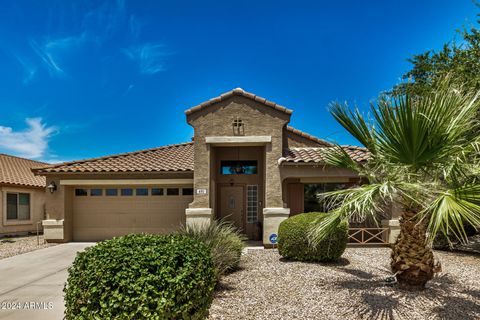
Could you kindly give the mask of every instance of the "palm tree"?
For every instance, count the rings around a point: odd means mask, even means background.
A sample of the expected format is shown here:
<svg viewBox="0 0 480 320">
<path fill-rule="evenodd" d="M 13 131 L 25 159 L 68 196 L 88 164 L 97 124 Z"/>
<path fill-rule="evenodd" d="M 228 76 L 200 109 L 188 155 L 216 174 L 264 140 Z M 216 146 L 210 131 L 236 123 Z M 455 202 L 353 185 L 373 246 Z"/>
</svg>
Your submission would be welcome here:
<svg viewBox="0 0 480 320">
<path fill-rule="evenodd" d="M 371 107 L 372 116 L 368 119 L 357 109 L 350 109 L 345 105 L 336 103 L 331 106 L 331 114 L 348 132 L 368 149 L 369 157 L 367 163 L 359 164 L 352 160 L 342 147 L 336 146 L 326 157 L 326 164 L 355 170 L 367 183 L 351 188 L 322 194 L 338 207 L 326 219 L 318 221 L 312 228 L 308 238 L 314 243 L 325 237 L 341 220 L 356 218 L 364 219 L 377 217 L 387 211 L 393 204 L 403 209 L 400 221 L 400 234 L 392 247 L 391 267 L 400 287 L 408 289 L 421 289 L 440 269 L 440 265 L 435 261 L 431 247 L 432 242 L 439 231 L 466 242 L 464 224 L 468 223 L 476 227 L 480 226 L 480 139 L 478 135 L 479 123 L 476 115 L 480 107 L 479 94 L 464 92 L 450 88 L 447 81 L 436 91 L 420 97 L 407 95 L 381 99 Z"/>
</svg>

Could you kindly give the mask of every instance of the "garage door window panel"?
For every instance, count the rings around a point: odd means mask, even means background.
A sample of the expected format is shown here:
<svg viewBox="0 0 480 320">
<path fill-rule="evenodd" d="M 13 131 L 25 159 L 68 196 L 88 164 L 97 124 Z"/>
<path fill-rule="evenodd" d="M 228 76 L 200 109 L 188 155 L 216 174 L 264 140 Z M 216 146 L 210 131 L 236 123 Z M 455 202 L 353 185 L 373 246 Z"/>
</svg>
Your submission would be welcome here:
<svg viewBox="0 0 480 320">
<path fill-rule="evenodd" d="M 164 195 L 164 191 L 163 188 L 152 188 L 151 191 L 151 195 L 154 196 L 160 196 Z"/>
<path fill-rule="evenodd" d="M 137 188 L 136 191 L 136 196 L 148 196 L 148 188 Z"/>
<path fill-rule="evenodd" d="M 80 188 L 76 188 L 75 191 L 75 196 L 87 196 L 88 194 L 88 190 L 86 189 Z"/>
<path fill-rule="evenodd" d="M 91 189 L 90 191 L 90 195 L 93 196 L 103 196 L 103 189 L 102 189 L 94 188 L 96 189 Z"/>
<path fill-rule="evenodd" d="M 179 188 L 167 188 L 167 196 L 178 196 L 179 194 Z"/>
<path fill-rule="evenodd" d="M 108 188 L 110 189 L 106 189 L 106 196 L 118 196 L 118 189 L 114 189 Z"/>
<path fill-rule="evenodd" d="M 133 189 L 129 188 L 125 188 L 121 189 L 121 196 L 133 196 Z"/>
</svg>

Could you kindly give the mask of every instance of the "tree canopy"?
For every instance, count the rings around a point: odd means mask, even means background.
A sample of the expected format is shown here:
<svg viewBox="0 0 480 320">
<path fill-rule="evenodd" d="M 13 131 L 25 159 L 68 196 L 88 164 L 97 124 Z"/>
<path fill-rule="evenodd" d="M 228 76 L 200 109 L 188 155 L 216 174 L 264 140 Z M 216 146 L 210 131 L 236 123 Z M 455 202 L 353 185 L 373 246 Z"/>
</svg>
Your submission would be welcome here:
<svg viewBox="0 0 480 320">
<path fill-rule="evenodd" d="M 406 81 L 396 85 L 393 89 L 393 94 L 405 94 L 406 91 L 413 95 L 420 95 L 432 90 L 437 86 L 439 82 L 447 76 L 450 77 L 452 83 L 460 87 L 477 90 L 480 90 L 480 28 L 472 27 L 468 29 L 466 27 L 459 31 L 461 37 L 461 41 L 454 41 L 444 44 L 442 50 L 438 51 L 431 50 L 415 55 L 409 60 L 413 65 L 412 69 L 401 77 Z M 480 13 L 478 16 L 477 24 L 480 24 Z M 476 6 L 480 8 L 480 3 Z"/>
</svg>

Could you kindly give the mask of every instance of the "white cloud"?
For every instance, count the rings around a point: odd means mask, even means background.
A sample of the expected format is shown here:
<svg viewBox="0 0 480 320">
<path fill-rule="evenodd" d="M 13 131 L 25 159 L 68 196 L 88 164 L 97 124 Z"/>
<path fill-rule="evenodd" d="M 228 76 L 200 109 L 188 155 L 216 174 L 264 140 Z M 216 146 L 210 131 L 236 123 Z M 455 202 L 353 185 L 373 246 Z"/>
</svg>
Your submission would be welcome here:
<svg viewBox="0 0 480 320">
<path fill-rule="evenodd" d="M 85 43 L 88 39 L 86 32 L 84 32 L 79 35 L 77 35 L 65 37 L 53 39 L 45 43 L 44 48 L 49 52 L 53 52 L 57 50 L 65 50 L 70 49 L 70 48 L 79 46 Z"/>
<path fill-rule="evenodd" d="M 39 46 L 36 42 L 32 40 L 30 44 L 32 48 L 35 52 L 49 73 L 53 76 L 62 76 L 65 74 L 64 70 L 60 67 L 50 51 L 44 46 Z"/>
<path fill-rule="evenodd" d="M 48 149 L 48 144 L 50 137 L 58 130 L 54 127 L 49 127 L 44 123 L 43 123 L 41 118 L 27 118 L 25 121 L 29 127 L 22 131 L 15 131 L 10 127 L 0 126 L 0 150 L 3 150 L 7 153 L 11 153 L 22 157 L 35 159 L 44 156 Z"/>
<path fill-rule="evenodd" d="M 166 70 L 166 66 L 165 65 L 166 59 L 170 54 L 166 49 L 166 47 L 162 44 L 147 43 L 142 45 L 138 46 L 131 47 L 123 51 L 133 62 L 137 63 L 140 73 L 149 75 L 157 73 Z"/>
<path fill-rule="evenodd" d="M 85 32 L 78 35 L 57 38 L 53 38 L 43 42 L 40 44 L 33 40 L 30 41 L 30 45 L 36 54 L 42 64 L 51 76 L 62 77 L 66 75 L 64 69 L 59 62 L 59 58 L 71 49 L 75 49 L 85 44 L 89 40 Z"/>
</svg>

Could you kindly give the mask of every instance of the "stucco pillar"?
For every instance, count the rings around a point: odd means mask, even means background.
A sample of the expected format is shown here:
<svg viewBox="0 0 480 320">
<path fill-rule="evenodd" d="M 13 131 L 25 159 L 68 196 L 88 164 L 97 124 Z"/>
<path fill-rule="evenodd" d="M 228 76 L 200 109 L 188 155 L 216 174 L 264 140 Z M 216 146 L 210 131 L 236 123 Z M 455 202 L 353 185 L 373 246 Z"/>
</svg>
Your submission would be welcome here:
<svg viewBox="0 0 480 320">
<path fill-rule="evenodd" d="M 73 190 L 72 188 L 60 185 L 60 179 L 56 178 L 49 178 L 47 175 L 47 185 L 54 181 L 58 189 L 51 194 L 48 190 L 45 195 L 46 220 L 41 221 L 44 229 L 44 237 L 47 242 L 67 242 L 72 240 L 72 231 L 73 223 L 72 210 Z"/>
<path fill-rule="evenodd" d="M 391 244 L 395 243 L 395 242 L 397 238 L 400 233 L 400 224 L 398 219 L 394 219 L 390 220 L 382 220 L 381 223 L 383 227 L 389 228 L 388 237 L 386 240 Z"/>
<path fill-rule="evenodd" d="M 213 219 L 213 213 L 211 208 L 187 208 L 186 211 L 186 225 L 189 226 L 206 226 L 210 224 Z"/>
<path fill-rule="evenodd" d="M 42 221 L 43 230 L 44 234 L 44 239 L 48 242 L 65 242 L 64 225 L 64 219 L 58 219 L 60 220 L 52 219 L 47 219 Z"/>
<path fill-rule="evenodd" d="M 395 243 L 396 240 L 400 232 L 400 224 L 399 220 L 401 216 L 403 209 L 402 205 L 397 202 L 393 202 L 390 206 L 390 219 L 382 220 L 381 223 L 383 227 L 389 228 L 388 239 L 384 239 L 386 240 L 391 244 Z"/>
<path fill-rule="evenodd" d="M 195 191 L 201 190 L 201 192 L 194 192 L 194 199 L 188 208 L 211 208 L 210 203 L 210 173 L 211 157 L 210 146 L 205 143 L 205 137 L 196 137 L 194 144 L 194 187 Z"/>
<path fill-rule="evenodd" d="M 210 201 L 212 189 L 211 188 L 211 172 L 210 168 L 211 164 L 211 148 L 205 141 L 205 137 L 199 137 L 195 132 L 194 151 L 194 198 L 185 211 L 186 217 L 186 226 L 197 225 L 207 225 L 213 220 L 213 210 Z"/>
<path fill-rule="evenodd" d="M 265 247 L 272 247 L 276 242 L 276 238 L 278 235 L 278 229 L 281 222 L 288 218 L 290 213 L 290 209 L 288 208 L 276 207 L 278 208 L 264 208 L 263 211 L 264 220 L 263 231 L 263 243 Z"/>
<path fill-rule="evenodd" d="M 279 137 L 272 137 L 272 143 L 265 146 L 265 208 L 283 208 L 282 185 L 282 180 L 280 172 L 280 168 L 278 163 L 278 159 L 282 156 L 282 146 L 279 142 L 281 138 Z"/>
</svg>

